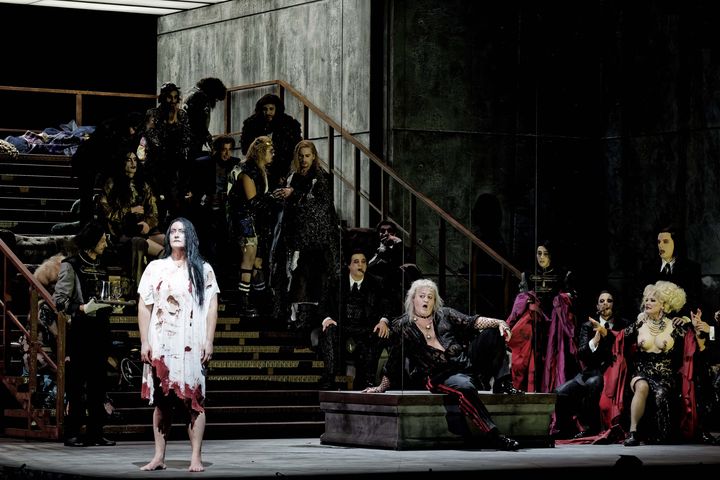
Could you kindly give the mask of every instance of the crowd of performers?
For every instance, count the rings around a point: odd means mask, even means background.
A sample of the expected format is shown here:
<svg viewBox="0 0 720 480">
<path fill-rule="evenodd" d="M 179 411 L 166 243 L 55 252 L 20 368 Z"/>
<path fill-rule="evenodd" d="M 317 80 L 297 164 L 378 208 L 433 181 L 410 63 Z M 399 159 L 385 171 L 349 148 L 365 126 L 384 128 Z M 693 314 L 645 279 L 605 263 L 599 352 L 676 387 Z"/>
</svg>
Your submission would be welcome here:
<svg viewBox="0 0 720 480">
<path fill-rule="evenodd" d="M 704 315 L 699 301 L 700 283 L 699 268 L 683 256 L 682 238 L 674 228 L 668 226 L 658 233 L 658 258 L 639 275 L 644 285 L 639 314 L 626 318 L 620 314 L 612 291 L 599 291 L 594 311 L 582 318 L 574 305 L 576 297 L 570 272 L 553 264 L 550 244 L 542 244 L 536 249 L 537 268 L 524 276 L 523 288 L 516 298 L 508 322 L 514 334 L 511 340 L 513 384 L 531 392 L 554 392 L 558 394 L 551 430 L 555 438 L 581 443 L 622 441 L 627 446 L 637 446 L 643 441 L 649 443 L 696 441 L 712 444 L 719 443 L 709 431 L 717 428 L 720 409 L 720 356 L 714 332 L 718 315 Z"/>
</svg>

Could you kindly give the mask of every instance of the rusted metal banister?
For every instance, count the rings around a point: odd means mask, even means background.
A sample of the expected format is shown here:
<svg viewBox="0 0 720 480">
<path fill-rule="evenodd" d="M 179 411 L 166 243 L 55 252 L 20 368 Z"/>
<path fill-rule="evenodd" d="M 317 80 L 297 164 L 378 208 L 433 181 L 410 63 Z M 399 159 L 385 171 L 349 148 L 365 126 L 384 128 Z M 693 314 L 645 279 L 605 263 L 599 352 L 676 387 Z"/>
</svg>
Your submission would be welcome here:
<svg viewBox="0 0 720 480">
<path fill-rule="evenodd" d="M 355 227 L 360 227 L 361 219 L 360 210 L 361 212 L 361 201 L 360 203 L 361 195 L 361 153 L 359 149 L 355 148 L 354 151 L 354 176 L 355 188 L 356 192 L 354 206 L 354 218 Z"/>
<path fill-rule="evenodd" d="M 372 152 L 363 144 L 329 117 L 292 86 L 280 79 L 230 88 L 227 92 L 244 90 L 277 85 L 294 96 L 329 126 L 331 130 L 339 132 L 342 137 L 353 145 L 369 158 L 372 162 L 382 169 L 384 173 L 391 177 L 414 196 L 419 199 L 449 224 L 469 239 L 487 254 L 515 275 L 519 280 L 522 272 L 480 239 L 476 235 L 434 202 L 403 179 L 389 166 Z M 333 161 L 333 156 L 329 154 L 329 160 Z M 328 146 L 333 146 L 334 142 L 330 141 Z"/>
<path fill-rule="evenodd" d="M 32 87 L 28 87 L 6 86 L 0 85 L 0 91 L 27 92 L 38 93 L 61 94 L 79 95 L 112 97 L 133 98 L 141 98 L 154 99 L 158 97 L 153 94 L 123 93 L 85 90 L 65 89 L 38 88 Z"/>
<path fill-rule="evenodd" d="M 56 311 L 56 307 L 51 295 L 37 279 L 33 275 L 26 266 L 15 254 L 5 242 L 0 239 L 0 251 L 21 274 L 30 283 L 32 288 L 36 289 L 42 298 L 51 306 L 54 311 Z"/>
<path fill-rule="evenodd" d="M 439 222 L 438 236 L 439 256 L 438 263 L 441 265 L 446 265 L 447 259 L 447 241 L 446 222 L 440 217 Z M 438 272 L 438 288 L 440 289 L 441 295 L 445 296 L 446 290 L 446 280 L 447 276 L 445 268 L 440 268 Z"/>
<path fill-rule="evenodd" d="M 37 343 L 34 339 L 38 338 L 36 331 L 33 337 L 32 331 L 28 331 L 22 323 L 11 311 L 7 311 L 6 314 L 19 329 L 21 333 L 27 337 L 27 338 L 32 340 L 31 347 Z M 40 350 L 39 352 L 45 359 L 53 370 L 56 371 L 57 367 L 56 363 L 50 358 L 44 350 Z M 33 295 L 37 295 L 37 291 L 33 291 Z M 32 300 L 31 302 L 31 310 L 33 309 Z M 33 314 L 37 312 L 31 312 L 31 318 Z M 1 303 L 4 307 L 4 302 L 0 302 Z"/>
<path fill-rule="evenodd" d="M 73 95 L 75 98 L 75 121 L 78 125 L 82 125 L 83 96 L 108 97 L 125 98 L 154 99 L 158 97 L 154 94 L 126 93 L 84 90 L 68 89 L 39 88 L 33 87 L 21 87 L 0 85 L 0 91 L 20 92 L 29 93 L 40 93 L 62 95 Z"/>
<path fill-rule="evenodd" d="M 31 290 L 30 301 L 30 332 L 26 329 L 4 302 L 5 296 L 0 303 L 3 314 L 3 330 L 5 353 L 6 357 L 4 365 L 9 365 L 7 338 L 8 328 L 8 319 L 16 325 L 22 334 L 29 338 L 30 343 L 29 374 L 28 383 L 29 391 L 32 395 L 37 389 L 37 353 L 41 354 L 56 375 L 55 426 L 45 424 L 41 417 L 36 413 L 31 400 L 26 403 L 24 408 L 27 412 L 28 430 L 35 422 L 35 427 L 49 434 L 52 439 L 62 438 L 63 428 L 65 389 L 65 380 L 64 365 L 65 351 L 66 317 L 62 312 L 58 312 L 51 295 L 45 288 L 31 273 L 4 241 L 0 239 L 0 252 L 2 256 L 3 270 L 3 296 L 7 293 L 6 289 L 8 284 L 8 262 L 14 266 L 28 283 Z M 49 307 L 57 314 L 57 356 L 54 362 L 37 342 L 37 327 L 39 319 L 38 301 L 40 297 L 44 299 Z M 2 376 L 7 373 L 2 371 Z"/>
</svg>

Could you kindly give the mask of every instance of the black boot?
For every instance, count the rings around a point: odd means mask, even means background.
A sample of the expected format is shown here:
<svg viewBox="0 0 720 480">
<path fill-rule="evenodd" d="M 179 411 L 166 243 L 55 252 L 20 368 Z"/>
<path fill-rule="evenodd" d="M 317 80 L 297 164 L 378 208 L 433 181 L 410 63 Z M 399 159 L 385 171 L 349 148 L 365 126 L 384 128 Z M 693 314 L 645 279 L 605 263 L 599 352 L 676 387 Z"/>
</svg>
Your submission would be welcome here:
<svg viewBox="0 0 720 480">
<path fill-rule="evenodd" d="M 511 376 L 507 376 L 499 379 L 496 379 L 493 385 L 493 393 L 498 394 L 500 393 L 505 394 L 513 395 L 524 394 L 525 392 L 521 390 L 514 387 L 511 380 Z"/>
<path fill-rule="evenodd" d="M 240 315 L 248 317 L 258 317 L 258 311 L 251 305 L 249 297 L 249 285 L 241 282 L 238 288 L 240 292 L 239 303 L 239 310 Z"/>
</svg>

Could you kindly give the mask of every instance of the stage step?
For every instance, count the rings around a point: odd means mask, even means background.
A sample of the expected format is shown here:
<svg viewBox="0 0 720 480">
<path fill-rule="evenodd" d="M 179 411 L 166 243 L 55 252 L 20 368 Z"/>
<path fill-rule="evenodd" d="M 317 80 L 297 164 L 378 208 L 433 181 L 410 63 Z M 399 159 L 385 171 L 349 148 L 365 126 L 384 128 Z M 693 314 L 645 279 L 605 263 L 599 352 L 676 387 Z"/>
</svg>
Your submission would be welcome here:
<svg viewBox="0 0 720 480">
<path fill-rule="evenodd" d="M 47 235 L 54 224 L 71 222 L 77 219 L 70 212 L 71 205 L 78 197 L 77 179 L 73 178 L 69 155 L 44 155 L 21 154 L 16 160 L 7 155 L 0 155 L 0 229 L 7 229 L 17 234 L 28 235 Z"/>
</svg>

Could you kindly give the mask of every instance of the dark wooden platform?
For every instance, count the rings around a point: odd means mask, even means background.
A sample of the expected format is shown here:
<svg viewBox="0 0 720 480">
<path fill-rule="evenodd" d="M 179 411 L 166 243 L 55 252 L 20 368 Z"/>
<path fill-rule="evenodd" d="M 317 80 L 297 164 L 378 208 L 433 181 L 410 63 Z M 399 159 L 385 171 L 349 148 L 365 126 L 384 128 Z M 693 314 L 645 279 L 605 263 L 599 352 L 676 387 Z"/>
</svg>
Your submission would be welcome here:
<svg viewBox="0 0 720 480">
<path fill-rule="evenodd" d="M 319 392 L 320 408 L 325 414 L 325 432 L 321 437 L 322 444 L 383 448 L 399 450 L 423 448 L 454 448 L 466 443 L 479 435 L 461 413 L 456 402 L 446 395 L 420 391 L 389 391 L 383 394 L 368 394 L 357 392 Z M 501 432 L 519 441 L 522 446 L 550 447 L 555 445 L 548 432 L 551 415 L 554 410 L 556 394 L 529 393 L 522 395 L 509 395 L 480 392 L 481 397 Z"/>
</svg>

